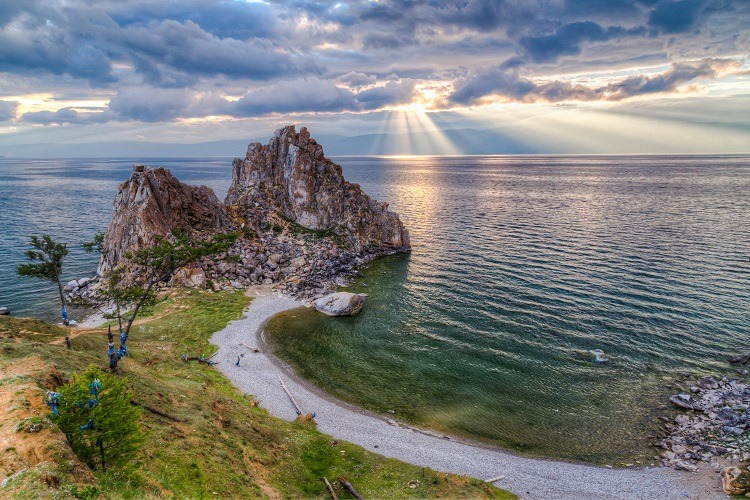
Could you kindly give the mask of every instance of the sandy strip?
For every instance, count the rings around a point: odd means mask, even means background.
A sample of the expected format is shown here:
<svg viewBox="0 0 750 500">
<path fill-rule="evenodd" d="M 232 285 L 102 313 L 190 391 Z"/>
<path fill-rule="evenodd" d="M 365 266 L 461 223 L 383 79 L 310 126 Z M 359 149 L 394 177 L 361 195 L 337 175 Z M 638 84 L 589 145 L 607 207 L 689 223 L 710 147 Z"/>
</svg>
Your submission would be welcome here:
<svg viewBox="0 0 750 500">
<path fill-rule="evenodd" d="M 359 445 L 371 451 L 436 470 L 455 473 L 485 480 L 503 475 L 503 479 L 494 484 L 526 498 L 587 499 L 693 499 L 728 498 L 721 491 L 718 475 L 708 471 L 702 474 L 693 474 L 664 468 L 612 469 L 558 461 L 520 457 L 496 448 L 472 445 L 452 439 L 447 439 L 388 424 L 387 417 L 373 414 L 336 400 L 295 376 L 271 355 L 265 352 L 266 348 L 259 336 L 265 322 L 277 313 L 303 306 L 299 302 L 266 289 L 256 289 L 250 291 L 255 297 L 244 318 L 231 323 L 223 330 L 214 334 L 210 341 L 219 347 L 219 351 L 213 359 L 220 362 L 217 366 L 241 391 L 254 395 L 262 407 L 275 416 L 291 421 L 296 418 L 295 409 L 278 381 L 281 376 L 304 412 L 315 412 L 318 429 L 327 434 Z M 238 356 L 243 352 L 239 367 L 235 366 Z M 251 349 L 262 349 L 258 354 Z"/>
</svg>

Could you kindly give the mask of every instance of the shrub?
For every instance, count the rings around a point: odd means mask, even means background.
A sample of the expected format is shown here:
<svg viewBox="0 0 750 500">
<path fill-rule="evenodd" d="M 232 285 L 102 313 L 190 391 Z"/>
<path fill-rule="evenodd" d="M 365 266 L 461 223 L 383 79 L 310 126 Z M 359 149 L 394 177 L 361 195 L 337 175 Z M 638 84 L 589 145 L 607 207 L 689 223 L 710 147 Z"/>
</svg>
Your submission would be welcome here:
<svg viewBox="0 0 750 500">
<path fill-rule="evenodd" d="M 130 403 L 131 398 L 126 388 L 126 380 L 103 372 L 94 366 L 84 372 L 74 375 L 71 382 L 62 386 L 59 391 L 59 414 L 52 417 L 67 437 L 73 450 L 81 460 L 93 469 L 100 468 L 105 471 L 109 468 L 128 471 L 133 469 L 136 455 L 143 441 L 143 437 L 139 427 L 140 410 Z M 98 390 L 91 389 L 96 379 L 101 383 Z"/>
</svg>

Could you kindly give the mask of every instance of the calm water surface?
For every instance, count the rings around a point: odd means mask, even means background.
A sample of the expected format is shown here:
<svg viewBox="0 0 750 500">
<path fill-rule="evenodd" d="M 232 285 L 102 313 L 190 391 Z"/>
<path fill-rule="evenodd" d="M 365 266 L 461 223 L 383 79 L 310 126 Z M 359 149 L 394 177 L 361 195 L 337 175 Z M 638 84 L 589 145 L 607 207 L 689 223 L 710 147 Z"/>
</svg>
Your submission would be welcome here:
<svg viewBox="0 0 750 500">
<path fill-rule="evenodd" d="M 341 158 L 345 175 L 377 199 L 389 201 L 412 233 L 413 253 L 375 261 L 351 288 L 369 294 L 365 309 L 354 318 L 331 318 L 306 310 L 291 311 L 271 321 L 266 332 L 277 353 L 302 375 L 335 395 L 377 411 L 395 410 L 396 417 L 533 454 L 611 463 L 653 456 L 647 446 L 666 384 L 683 371 L 729 371 L 724 357 L 747 348 L 750 332 L 750 157 L 462 157 L 458 158 Z M 57 320 L 59 311 L 53 286 L 14 275 L 30 235 L 46 233 L 68 243 L 71 254 L 66 262 L 65 280 L 94 274 L 98 260 L 82 252 L 80 244 L 107 227 L 117 186 L 129 177 L 133 162 L 168 166 L 181 181 L 211 186 L 222 199 L 231 181 L 231 159 L 153 159 L 123 160 L 0 160 L 0 209 L 3 224 L 0 242 L 0 304 L 18 314 Z M 594 364 L 590 349 L 603 349 L 612 357 L 608 364 Z"/>
<path fill-rule="evenodd" d="M 413 254 L 375 262 L 351 289 L 371 294 L 362 313 L 352 318 L 329 318 L 305 309 L 287 313 L 270 322 L 266 331 L 278 354 L 302 375 L 335 395 L 377 411 L 395 410 L 397 417 L 532 454 L 608 463 L 653 457 L 648 438 L 656 423 L 654 412 L 663 401 L 665 384 L 684 371 L 730 371 L 725 357 L 747 347 L 750 334 L 750 160 L 745 157 L 484 157 L 478 158 L 348 159 L 344 172 L 377 199 L 390 201 L 412 233 Z M 612 357 L 608 364 L 594 364 L 590 349 L 603 349 Z"/>
</svg>

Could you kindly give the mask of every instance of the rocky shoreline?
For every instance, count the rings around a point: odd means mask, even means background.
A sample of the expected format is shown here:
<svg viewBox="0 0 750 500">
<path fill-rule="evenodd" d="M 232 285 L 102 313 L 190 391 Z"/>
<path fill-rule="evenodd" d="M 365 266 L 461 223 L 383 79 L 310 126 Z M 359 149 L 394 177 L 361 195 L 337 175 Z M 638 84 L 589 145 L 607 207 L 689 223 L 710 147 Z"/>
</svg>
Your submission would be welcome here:
<svg viewBox="0 0 750 500">
<path fill-rule="evenodd" d="M 703 376 L 688 387 L 678 384 L 674 386 L 682 391 L 669 397 L 671 403 L 679 412 L 673 418 L 661 417 L 665 421 L 663 438 L 659 444 L 663 450 L 660 454 L 661 465 L 696 473 L 700 468 L 710 467 L 721 472 L 726 493 L 740 494 L 750 491 L 750 482 L 745 489 L 738 487 L 736 483 L 743 480 L 747 470 L 744 464 L 750 460 L 750 382 L 747 377 L 749 370 L 739 369 L 737 378 Z"/>
</svg>

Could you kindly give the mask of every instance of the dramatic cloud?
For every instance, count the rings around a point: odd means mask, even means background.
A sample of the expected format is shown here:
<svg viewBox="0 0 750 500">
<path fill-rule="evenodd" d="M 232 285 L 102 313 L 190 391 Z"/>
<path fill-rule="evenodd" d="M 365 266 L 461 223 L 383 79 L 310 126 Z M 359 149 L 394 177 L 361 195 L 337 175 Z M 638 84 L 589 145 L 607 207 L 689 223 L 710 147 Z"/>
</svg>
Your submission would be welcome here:
<svg viewBox="0 0 750 500">
<path fill-rule="evenodd" d="M 687 32 L 695 27 L 699 20 L 700 14 L 704 7 L 705 2 L 700 0 L 681 0 L 679 1 L 666 1 L 659 4 L 656 7 L 651 13 L 649 19 L 649 24 L 653 29 L 659 33 L 672 34 Z"/>
<path fill-rule="evenodd" d="M 468 0 L 440 2 L 432 0 L 342 0 L 334 3 L 317 0 L 36 0 L 6 0 L 0 3 L 0 119 L 5 131 L 20 129 L 59 132 L 69 125 L 136 130 L 142 124 L 159 123 L 174 137 L 171 127 L 196 127 L 198 122 L 222 123 L 232 133 L 231 123 L 259 118 L 321 113 L 365 116 L 393 108 L 438 110 L 503 102 L 528 103 L 569 103 L 572 108 L 584 101 L 627 101 L 642 95 L 699 92 L 701 82 L 712 80 L 711 92 L 722 86 L 723 96 L 749 93 L 740 58 L 750 56 L 750 2 L 744 0 Z"/>
<path fill-rule="evenodd" d="M 528 56 L 535 62 L 551 62 L 564 55 L 570 56 L 580 54 L 583 42 L 592 41 L 601 42 L 613 39 L 644 34 L 646 30 L 641 27 L 627 30 L 621 27 L 610 27 L 605 29 L 592 21 L 570 23 L 551 34 L 534 37 L 522 37 L 519 42 Z"/>
<path fill-rule="evenodd" d="M 409 81 L 389 82 L 382 86 L 373 87 L 357 92 L 337 86 L 332 80 L 311 79 L 282 82 L 276 85 L 253 90 L 231 106 L 231 113 L 236 116 L 260 116 L 274 113 L 278 114 L 300 112 L 355 112 L 402 104 L 408 104 L 414 96 L 414 83 Z"/>
<path fill-rule="evenodd" d="M 81 113 L 71 108 L 62 108 L 54 112 L 50 111 L 27 112 L 22 115 L 22 120 L 28 123 L 50 125 L 75 124 L 91 124 L 102 123 L 112 120 L 112 115 L 107 112 L 89 112 Z"/>
<path fill-rule="evenodd" d="M 508 101 L 521 102 L 549 102 L 606 100 L 615 101 L 637 96 L 674 91 L 680 87 L 700 79 L 715 79 L 724 75 L 740 73 L 744 62 L 730 59 L 705 59 L 700 61 L 675 63 L 667 71 L 649 76 L 641 75 L 630 77 L 618 82 L 599 87 L 593 87 L 561 81 L 537 83 L 530 79 L 519 76 L 518 71 L 498 67 L 471 77 L 457 80 L 454 91 L 449 97 L 449 101 L 459 104 L 472 104 L 477 103 L 487 96 L 496 96 Z"/>
</svg>

